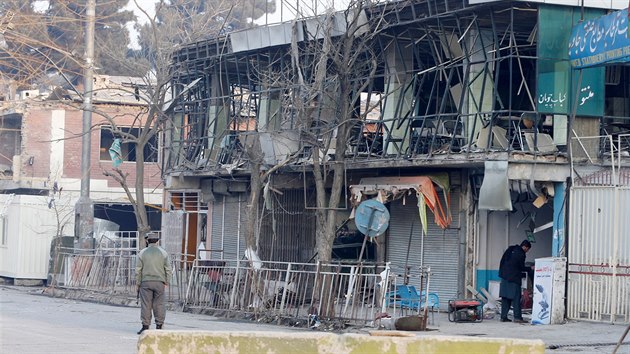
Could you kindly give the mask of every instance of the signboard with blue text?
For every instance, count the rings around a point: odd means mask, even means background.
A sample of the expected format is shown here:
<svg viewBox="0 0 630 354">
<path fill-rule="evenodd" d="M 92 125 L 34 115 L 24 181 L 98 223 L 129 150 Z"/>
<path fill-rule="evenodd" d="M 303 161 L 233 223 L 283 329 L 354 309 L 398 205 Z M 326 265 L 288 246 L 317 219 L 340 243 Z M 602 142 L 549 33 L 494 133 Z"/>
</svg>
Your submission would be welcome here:
<svg viewBox="0 0 630 354">
<path fill-rule="evenodd" d="M 595 19 L 586 20 L 573 28 L 569 43 L 569 57 L 572 67 L 577 68 L 583 68 L 615 63 L 630 62 L 630 38 L 628 32 L 628 9 L 624 9 Z"/>
</svg>

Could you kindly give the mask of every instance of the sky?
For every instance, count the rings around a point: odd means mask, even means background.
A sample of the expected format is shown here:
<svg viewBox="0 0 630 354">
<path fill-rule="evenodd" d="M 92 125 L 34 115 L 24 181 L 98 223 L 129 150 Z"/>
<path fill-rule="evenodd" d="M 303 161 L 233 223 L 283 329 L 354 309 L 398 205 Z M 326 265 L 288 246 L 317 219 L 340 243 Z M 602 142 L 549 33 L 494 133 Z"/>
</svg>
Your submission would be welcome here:
<svg viewBox="0 0 630 354">
<path fill-rule="evenodd" d="M 259 25 L 277 23 L 294 19 L 297 11 L 307 15 L 311 15 L 315 12 L 322 12 L 327 8 L 332 7 L 339 10 L 345 8 L 348 4 L 350 0 L 276 0 L 276 6 L 277 10 L 271 14 L 267 14 L 254 22 Z M 159 0 L 130 0 L 125 9 L 133 10 L 137 17 L 140 24 L 146 23 L 147 19 L 140 9 L 144 10 L 152 17 L 154 13 L 154 5 Z M 138 33 L 134 28 L 134 22 L 126 24 L 130 34 L 130 48 L 139 49 L 138 40 Z M 627 0 L 610 0 L 609 6 L 620 9 L 627 7 Z M 48 5 L 48 0 L 35 1 L 35 9 L 42 11 L 46 9 Z M 584 0 L 586 6 L 601 6 L 602 0 Z M 472 2 L 486 2 L 489 0 L 477 0 Z M 558 0 L 553 0 L 550 2 L 558 2 Z"/>
<path fill-rule="evenodd" d="M 153 16 L 155 7 L 154 4 L 158 1 L 154 0 L 130 0 L 128 4 L 125 9 L 133 10 L 136 15 L 141 23 L 146 22 L 146 15 L 143 14 L 140 9 L 141 9 L 149 13 L 150 16 Z"/>
<path fill-rule="evenodd" d="M 256 24 L 261 25 L 274 23 L 278 23 L 284 21 L 291 20 L 295 17 L 297 0 L 276 0 L 277 11 L 271 14 L 267 14 L 256 21 Z M 146 23 L 147 19 L 140 9 L 144 10 L 152 16 L 154 15 L 155 3 L 159 0 L 130 0 L 126 8 L 126 9 L 133 10 L 137 17 L 140 24 Z M 139 49 L 138 40 L 138 32 L 133 28 L 135 23 L 128 23 L 127 27 L 130 33 L 130 48 Z M 306 2 L 311 3 L 315 0 L 298 0 L 301 2 Z M 349 0 L 334 0 L 338 2 L 345 2 Z M 328 0 L 323 0 L 324 1 L 328 2 Z M 316 0 L 319 2 L 322 0 Z"/>
<path fill-rule="evenodd" d="M 124 9 L 132 10 L 136 15 L 138 19 L 138 23 L 143 24 L 147 22 L 147 18 L 145 14 L 141 10 L 141 9 L 147 12 L 150 16 L 154 15 L 155 6 L 153 5 L 157 2 L 154 0 L 130 0 L 126 8 Z M 133 49 L 139 49 L 138 38 L 138 33 L 134 27 L 135 23 L 129 22 L 126 26 L 130 34 L 130 43 L 129 47 Z"/>
<path fill-rule="evenodd" d="M 147 19 L 146 15 L 141 12 L 140 9 L 144 9 L 151 17 L 154 13 L 154 5 L 158 0 L 129 0 L 129 2 L 125 9 L 133 10 L 137 17 L 139 23 L 146 23 Z M 138 32 L 134 28 L 134 22 L 130 22 L 125 26 L 128 28 L 130 35 L 130 48 L 139 49 L 138 40 Z M 34 7 L 35 11 L 43 12 L 47 9 L 48 5 L 48 0 L 40 0 L 34 2 Z"/>
<path fill-rule="evenodd" d="M 276 0 L 276 12 L 269 14 L 268 13 L 254 22 L 259 25 L 270 24 L 294 20 L 298 11 L 304 15 L 309 16 L 316 12 L 320 13 L 331 7 L 339 10 L 345 8 L 350 0 Z M 155 4 L 159 0 L 130 0 L 125 9 L 134 11 L 138 19 L 138 23 L 142 24 L 147 22 L 147 17 L 140 9 L 145 10 L 150 16 L 154 16 Z M 135 23 L 129 22 L 126 26 L 130 34 L 130 48 L 139 49 L 138 38 L 138 33 L 134 28 Z M 48 6 L 48 0 L 35 1 L 35 10 L 44 11 Z"/>
<path fill-rule="evenodd" d="M 295 17 L 297 0 L 276 0 L 277 11 L 271 14 L 267 14 L 256 21 L 256 24 L 261 25 L 274 23 L 278 23 L 284 21 L 291 20 Z M 144 10 L 152 16 L 154 13 L 156 0 L 130 0 L 126 8 L 126 9 L 133 10 L 138 18 L 138 22 L 142 24 L 146 23 L 147 19 L 140 9 Z M 138 32 L 133 28 L 135 23 L 128 23 L 127 27 L 130 33 L 130 48 L 137 49 L 139 48 L 138 41 Z M 298 0 L 303 3 L 312 3 L 313 1 L 322 2 L 321 0 Z M 345 3 L 349 0 L 334 0 L 340 3 Z M 329 2 L 333 0 L 323 0 L 325 2 Z M 301 11 L 305 11 L 303 5 Z"/>
</svg>

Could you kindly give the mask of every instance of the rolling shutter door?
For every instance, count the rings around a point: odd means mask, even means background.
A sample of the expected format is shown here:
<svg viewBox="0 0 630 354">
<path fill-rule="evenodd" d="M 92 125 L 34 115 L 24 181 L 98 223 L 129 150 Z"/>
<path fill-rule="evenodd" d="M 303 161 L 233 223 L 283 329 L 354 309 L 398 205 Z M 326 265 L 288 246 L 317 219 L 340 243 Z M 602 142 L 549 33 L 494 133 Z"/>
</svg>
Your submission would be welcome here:
<svg viewBox="0 0 630 354">
<path fill-rule="evenodd" d="M 212 204 L 212 220 L 211 231 L 209 235 L 211 248 L 210 259 L 220 259 L 233 260 L 242 258 L 246 249 L 245 242 L 245 230 L 246 198 L 245 194 L 240 193 L 228 196 L 218 195 Z"/>
<path fill-rule="evenodd" d="M 433 213 L 428 212 L 428 232 L 424 240 L 424 266 L 431 266 L 430 291 L 439 294 L 441 307 L 445 308 L 448 300 L 458 298 L 460 271 L 460 245 L 460 230 L 456 228 L 459 224 L 459 202 L 460 194 L 459 190 L 451 190 L 451 210 L 453 221 L 450 228 L 443 230 L 433 222 Z M 419 286 L 418 273 L 414 274 L 413 269 L 419 269 L 421 262 L 421 242 L 422 228 L 420 222 L 417 205 L 417 198 L 413 196 L 407 196 L 404 206 L 402 200 L 393 201 L 389 204 L 391 217 L 387 243 L 388 261 L 398 267 L 394 270 L 398 271 L 404 269 L 408 247 L 409 253 L 407 265 L 412 268 L 410 283 L 412 285 Z M 413 222 L 413 234 L 411 238 L 411 244 L 409 248 L 409 238 Z"/>
</svg>

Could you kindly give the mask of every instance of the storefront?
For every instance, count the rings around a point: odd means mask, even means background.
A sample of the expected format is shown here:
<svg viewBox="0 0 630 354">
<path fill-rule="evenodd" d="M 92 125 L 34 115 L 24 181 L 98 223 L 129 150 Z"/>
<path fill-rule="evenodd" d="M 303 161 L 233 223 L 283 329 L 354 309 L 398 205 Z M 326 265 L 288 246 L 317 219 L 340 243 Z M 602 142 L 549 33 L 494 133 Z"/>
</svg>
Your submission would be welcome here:
<svg viewBox="0 0 630 354">
<path fill-rule="evenodd" d="M 449 299 L 460 298 L 463 294 L 465 229 L 460 206 L 462 197 L 462 178 L 460 172 L 449 172 L 421 176 L 365 178 L 357 185 L 350 187 L 354 200 L 375 198 L 387 205 L 390 213 L 390 225 L 388 231 L 381 237 L 385 237 L 386 253 L 386 260 L 392 264 L 393 271 L 401 277 L 396 280 L 400 284 L 404 283 L 405 268 L 409 270 L 408 284 L 420 287 L 420 268 L 430 267 L 429 291 L 438 294 L 443 309 Z"/>
</svg>

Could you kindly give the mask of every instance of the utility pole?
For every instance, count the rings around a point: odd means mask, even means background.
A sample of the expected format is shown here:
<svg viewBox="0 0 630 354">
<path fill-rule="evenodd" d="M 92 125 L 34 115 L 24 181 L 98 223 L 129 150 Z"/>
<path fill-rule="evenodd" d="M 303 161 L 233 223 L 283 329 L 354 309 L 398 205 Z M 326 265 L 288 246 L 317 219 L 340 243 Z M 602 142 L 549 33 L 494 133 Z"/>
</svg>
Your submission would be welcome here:
<svg viewBox="0 0 630 354">
<path fill-rule="evenodd" d="M 94 249 L 94 207 L 90 195 L 91 148 L 92 102 L 93 91 L 94 49 L 95 15 L 96 0 L 88 0 L 86 9 L 87 19 L 85 41 L 86 45 L 84 77 L 84 86 L 82 124 L 82 143 L 81 166 L 81 180 L 80 197 L 75 206 L 75 238 L 78 238 L 78 249 Z"/>
</svg>

